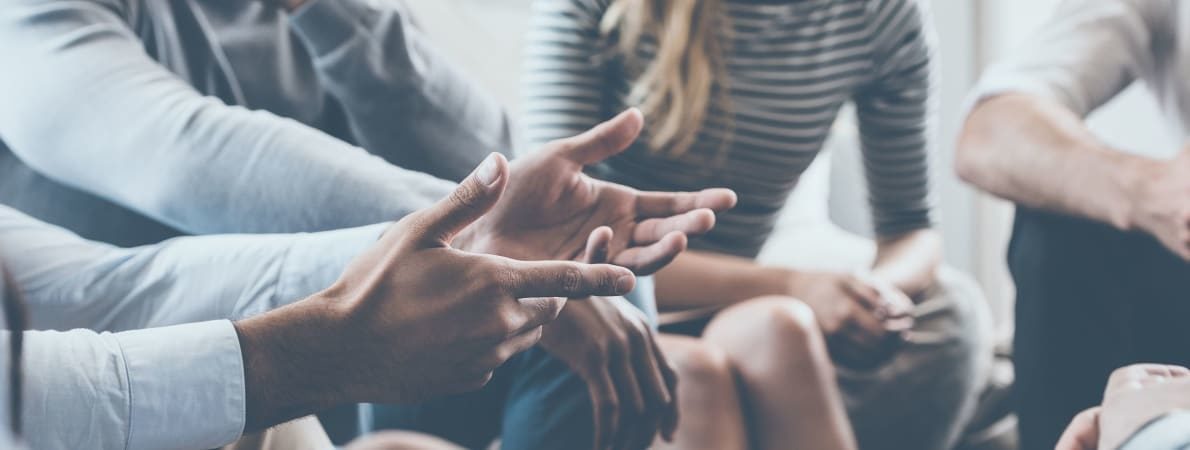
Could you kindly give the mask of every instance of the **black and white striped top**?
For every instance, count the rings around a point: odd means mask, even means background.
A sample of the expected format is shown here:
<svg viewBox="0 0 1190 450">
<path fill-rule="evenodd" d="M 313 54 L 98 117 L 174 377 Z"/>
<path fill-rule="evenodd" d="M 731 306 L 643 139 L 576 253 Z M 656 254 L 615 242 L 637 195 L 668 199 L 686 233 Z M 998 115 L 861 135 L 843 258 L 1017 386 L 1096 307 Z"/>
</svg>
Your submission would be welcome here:
<svg viewBox="0 0 1190 450">
<path fill-rule="evenodd" d="M 854 101 L 876 233 L 884 237 L 931 226 L 929 167 L 934 96 L 931 77 L 933 41 L 924 6 L 917 0 L 808 0 L 765 3 L 731 0 L 725 5 L 731 32 L 721 34 L 730 41 L 723 45 L 728 83 L 720 83 L 730 101 L 730 118 L 724 105 L 714 104 L 694 146 L 680 158 L 646 149 L 643 138 L 632 148 L 595 169 L 596 175 L 645 190 L 692 190 L 718 186 L 736 189 L 740 206 L 721 215 L 715 231 L 690 243 L 694 247 L 754 258 L 770 234 L 781 208 L 801 175 L 821 149 L 843 104 Z M 578 133 L 624 109 L 634 74 L 598 33 L 598 24 L 610 0 L 536 0 L 526 56 L 524 116 L 525 135 L 533 145 Z M 649 36 L 637 48 L 640 61 L 649 61 L 656 49 L 656 40 Z M 732 137 L 725 148 L 721 142 L 726 133 Z"/>
</svg>

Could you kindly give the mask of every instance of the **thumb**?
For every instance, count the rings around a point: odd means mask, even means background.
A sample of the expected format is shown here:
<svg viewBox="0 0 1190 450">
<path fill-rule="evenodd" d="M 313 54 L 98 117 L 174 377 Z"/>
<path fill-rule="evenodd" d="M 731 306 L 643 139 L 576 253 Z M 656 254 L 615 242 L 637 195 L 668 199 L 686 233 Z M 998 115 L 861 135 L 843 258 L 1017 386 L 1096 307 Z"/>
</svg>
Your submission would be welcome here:
<svg viewBox="0 0 1190 450">
<path fill-rule="evenodd" d="M 497 203 L 507 184 L 508 176 L 508 162 L 500 153 L 492 153 L 467 177 L 462 181 L 448 197 L 422 211 L 417 220 L 418 238 L 433 240 L 448 243 L 458 232 L 484 215 Z"/>
<path fill-rule="evenodd" d="M 599 162 L 623 151 L 638 138 L 643 127 L 643 117 L 641 112 L 635 108 L 631 108 L 579 135 L 555 142 L 551 149 L 572 162 L 585 166 Z"/>
</svg>

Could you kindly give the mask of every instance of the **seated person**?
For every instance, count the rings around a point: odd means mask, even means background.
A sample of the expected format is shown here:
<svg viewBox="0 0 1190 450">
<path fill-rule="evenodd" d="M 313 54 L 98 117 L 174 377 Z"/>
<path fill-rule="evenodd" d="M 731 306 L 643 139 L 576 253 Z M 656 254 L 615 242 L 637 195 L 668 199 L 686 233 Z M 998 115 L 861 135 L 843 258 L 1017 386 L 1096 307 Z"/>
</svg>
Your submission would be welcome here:
<svg viewBox="0 0 1190 450">
<path fill-rule="evenodd" d="M 1190 366 L 1190 330 L 1183 321 L 1190 313 L 1184 293 L 1190 289 L 1190 176 L 1190 85 L 1186 82 L 1190 69 L 1190 9 L 1185 2 L 1165 0 L 1066 0 L 1021 50 L 988 69 L 972 94 L 971 109 L 959 137 L 955 162 L 958 175 L 979 188 L 1016 204 L 1008 261 L 1016 290 L 1014 333 L 1015 400 L 1022 449 L 1050 449 L 1075 413 L 1099 403 L 1103 380 L 1119 367 L 1148 360 Z M 1160 124 L 1178 142 L 1168 148 L 1108 143 L 1091 131 L 1085 119 L 1134 84 L 1143 85 L 1165 115 Z"/>
<path fill-rule="evenodd" d="M 542 325 L 556 318 L 568 298 L 624 295 L 634 287 L 633 273 L 622 267 L 558 261 L 528 262 L 455 250 L 451 242 L 494 207 L 509 182 L 509 170 L 501 157 L 493 156 L 446 199 L 397 223 L 313 234 L 182 237 L 159 245 L 125 249 L 92 242 L 0 206 L 0 257 L 13 275 L 5 285 L 28 301 L 28 328 L 39 330 L 20 334 L 27 353 L 23 410 L 24 435 L 32 448 L 210 448 L 229 443 L 244 432 L 261 429 L 343 403 L 379 401 L 409 403 L 482 388 L 509 357 L 534 345 L 542 335 Z M 598 228 L 581 253 L 614 255 L 606 228 Z"/>
<path fill-rule="evenodd" d="M 984 300 L 971 279 L 941 268 L 942 244 L 933 226 L 929 166 L 936 90 L 930 76 L 934 55 L 934 37 L 922 2 L 913 0 L 781 1 L 709 0 L 692 1 L 546 0 L 535 2 L 525 74 L 525 122 L 528 139 L 537 144 L 584 129 L 628 106 L 640 106 L 650 125 L 629 150 L 593 168 L 592 175 L 643 189 L 682 190 L 725 185 L 739 193 L 740 206 L 719 216 L 718 226 L 655 277 L 661 310 L 696 312 L 690 321 L 663 329 L 694 337 L 662 336 L 662 347 L 679 368 L 682 425 L 677 428 L 676 448 L 948 449 L 955 444 L 973 411 L 992 357 Z M 875 263 L 852 272 L 808 271 L 765 266 L 755 261 L 789 195 L 819 151 L 847 101 L 855 105 L 877 238 Z"/>
<path fill-rule="evenodd" d="M 182 234 L 317 231 L 359 226 L 400 218 L 448 195 L 457 181 L 490 151 L 511 151 L 506 113 L 433 52 L 396 3 L 359 0 L 164 2 L 152 0 L 0 0 L 0 58 L 22 63 L 0 72 L 0 201 L 89 238 L 121 245 L 143 245 Z M 508 446 L 520 448 L 581 448 L 591 442 L 590 400 L 568 364 L 557 358 L 560 345 L 519 355 L 480 397 L 465 396 L 416 407 L 407 406 L 377 415 L 389 426 L 436 432 L 467 446 L 481 446 L 500 433 Z M 603 157 L 597 153 L 517 162 L 512 169 L 546 190 L 510 185 L 510 194 L 521 206 L 493 214 L 524 242 L 564 221 L 576 227 L 613 224 L 614 240 L 613 253 L 611 261 L 646 275 L 685 241 L 680 231 L 709 219 L 703 214 L 684 216 L 684 223 L 647 221 L 705 207 L 721 208 L 732 199 L 722 191 L 677 205 L 668 196 L 641 196 L 621 190 L 611 216 L 566 215 L 578 210 L 542 211 L 596 198 L 575 190 L 578 169 Z M 653 381 L 666 364 L 651 347 L 647 329 L 608 330 L 636 320 L 621 318 L 619 311 L 601 311 L 601 319 L 579 329 L 577 313 L 567 313 L 547 339 L 585 350 L 611 348 L 607 336 L 630 336 L 632 365 Z M 673 409 L 664 383 L 643 384 L 650 416 Z M 480 248 L 498 239 L 459 237 L 467 250 L 525 258 L 523 248 Z M 607 131 L 635 137 L 640 114 L 629 113 Z M 362 425 L 339 420 L 328 429 L 339 443 Z M 568 229 L 577 243 L 552 250 L 579 248 L 590 230 Z M 453 426 L 461 412 L 475 413 L 474 427 Z M 633 296 L 639 308 L 651 310 L 651 297 Z M 625 403 L 623 416 L 632 417 L 633 404 Z M 653 436 L 656 428 L 644 427 L 639 435 Z M 585 333 L 591 326 L 603 328 L 602 334 Z"/>
<path fill-rule="evenodd" d="M 1181 450 L 1190 449 L 1190 371 L 1184 367 L 1152 364 L 1138 364 L 1118 369 L 1113 372 L 1108 382 L 1101 405 L 1085 410 L 1074 418 L 1059 440 L 1056 450 Z"/>
</svg>

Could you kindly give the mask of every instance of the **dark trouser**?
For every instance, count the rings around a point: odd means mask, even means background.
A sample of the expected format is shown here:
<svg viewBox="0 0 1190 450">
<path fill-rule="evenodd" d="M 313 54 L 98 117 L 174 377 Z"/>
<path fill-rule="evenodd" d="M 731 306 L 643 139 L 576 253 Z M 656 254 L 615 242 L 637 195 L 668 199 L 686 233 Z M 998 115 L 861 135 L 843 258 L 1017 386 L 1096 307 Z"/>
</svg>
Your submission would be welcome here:
<svg viewBox="0 0 1190 450">
<path fill-rule="evenodd" d="M 1022 450 L 1053 449 L 1062 431 L 1077 412 L 1100 403 L 1109 374 L 1118 367 L 1139 362 L 1190 365 L 1190 266 L 1162 247 L 1153 237 L 1138 233 L 1124 233 L 1096 222 L 1018 208 L 1008 261 L 1017 288 L 1015 345 L 1016 391 Z"/>
<path fill-rule="evenodd" d="M 361 432 L 382 429 L 396 429 L 426 433 L 448 440 L 470 449 L 485 449 L 496 437 L 502 440 L 502 448 L 519 450 L 588 449 L 593 447 L 593 413 L 586 383 L 564 363 L 538 347 L 515 356 L 496 370 L 488 385 L 478 391 L 439 398 L 417 405 L 364 405 L 357 415 L 355 405 L 319 416 L 332 440 L 340 445 Z M 637 289 L 626 297 L 656 324 L 656 310 L 651 277 L 638 278 Z"/>
</svg>

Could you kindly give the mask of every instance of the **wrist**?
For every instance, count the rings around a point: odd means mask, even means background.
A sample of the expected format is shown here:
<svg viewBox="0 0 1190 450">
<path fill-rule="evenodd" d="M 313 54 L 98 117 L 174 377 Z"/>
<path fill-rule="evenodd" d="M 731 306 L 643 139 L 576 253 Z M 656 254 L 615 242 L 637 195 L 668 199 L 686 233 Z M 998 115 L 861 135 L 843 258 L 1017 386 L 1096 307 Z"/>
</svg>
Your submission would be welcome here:
<svg viewBox="0 0 1190 450">
<path fill-rule="evenodd" d="M 1122 170 L 1116 171 L 1115 181 L 1118 187 L 1118 191 L 1123 193 L 1110 214 L 1109 224 L 1122 231 L 1132 231 L 1144 228 L 1145 219 L 1144 206 L 1149 202 L 1150 192 L 1149 184 L 1158 177 L 1161 169 L 1161 163 L 1157 161 L 1143 158 L 1129 157 L 1121 161 Z"/>
<path fill-rule="evenodd" d="M 336 317 L 334 305 L 315 295 L 310 298 L 258 316 L 239 321 L 234 324 L 240 343 L 245 375 L 246 431 L 260 430 L 305 415 L 311 414 L 342 402 L 349 396 L 342 388 L 337 371 L 343 365 L 334 363 L 333 359 L 343 347 L 336 342 L 342 336 L 340 322 Z"/>
</svg>

